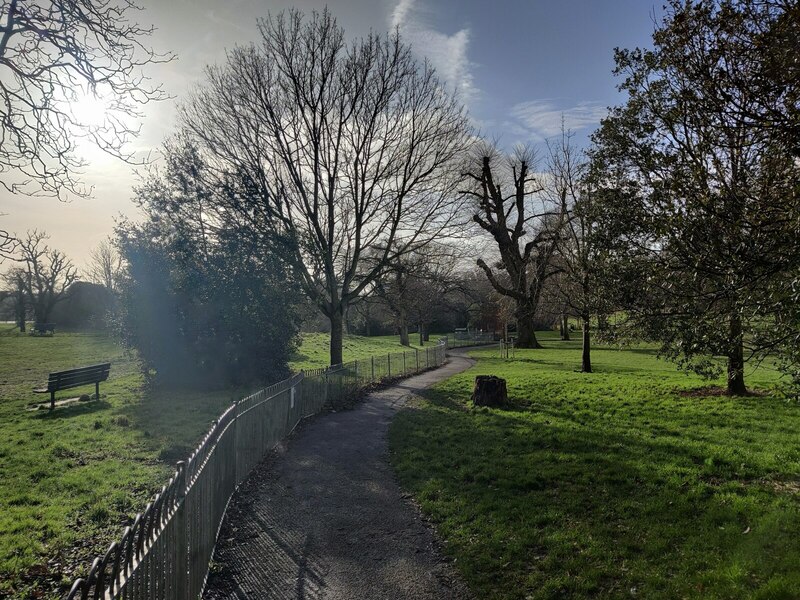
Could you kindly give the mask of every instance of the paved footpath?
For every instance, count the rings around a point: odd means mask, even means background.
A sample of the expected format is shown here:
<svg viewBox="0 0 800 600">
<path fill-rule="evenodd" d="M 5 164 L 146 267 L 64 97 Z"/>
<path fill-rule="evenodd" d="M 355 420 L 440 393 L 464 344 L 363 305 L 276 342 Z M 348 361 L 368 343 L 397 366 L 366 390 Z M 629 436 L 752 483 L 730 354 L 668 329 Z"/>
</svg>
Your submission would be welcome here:
<svg viewBox="0 0 800 600">
<path fill-rule="evenodd" d="M 456 354 L 443 367 L 410 378 L 372 394 L 355 409 L 320 416 L 302 428 L 275 457 L 257 469 L 231 504 L 224 523 L 205 597 L 213 600 L 228 599 L 279 600 L 298 599 L 317 600 L 452 599 L 471 598 L 451 564 L 442 558 L 434 532 L 399 488 L 388 462 L 387 432 L 391 419 L 411 395 L 470 367 L 474 361 Z"/>
</svg>

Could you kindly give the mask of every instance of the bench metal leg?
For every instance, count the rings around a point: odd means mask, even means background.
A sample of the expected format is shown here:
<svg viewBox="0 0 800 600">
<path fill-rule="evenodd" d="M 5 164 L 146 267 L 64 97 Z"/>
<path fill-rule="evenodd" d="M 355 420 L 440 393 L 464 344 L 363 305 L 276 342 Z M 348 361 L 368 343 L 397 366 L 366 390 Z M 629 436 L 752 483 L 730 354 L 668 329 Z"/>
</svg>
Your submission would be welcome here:
<svg viewBox="0 0 800 600">
<path fill-rule="evenodd" d="M 50 394 L 51 396 L 50 401 L 50 410 L 53 410 L 55 406 L 55 391 L 51 391 Z"/>
<path fill-rule="evenodd" d="M 99 382 L 95 382 L 96 389 L 95 398 L 97 400 L 101 399 L 100 398 L 99 393 Z"/>
</svg>

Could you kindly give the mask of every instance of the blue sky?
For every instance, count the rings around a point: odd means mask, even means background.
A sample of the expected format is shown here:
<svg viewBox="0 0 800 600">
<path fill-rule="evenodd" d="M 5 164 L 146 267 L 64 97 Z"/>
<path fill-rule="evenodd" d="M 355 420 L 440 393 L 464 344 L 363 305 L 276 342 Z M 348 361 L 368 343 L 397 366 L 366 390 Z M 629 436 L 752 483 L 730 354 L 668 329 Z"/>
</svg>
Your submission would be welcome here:
<svg viewBox="0 0 800 600">
<path fill-rule="evenodd" d="M 371 30 L 386 31 L 396 25 L 419 57 L 427 57 L 447 82 L 459 90 L 479 131 L 507 148 L 519 143 L 538 143 L 558 133 L 562 117 L 583 145 L 608 107 L 621 101 L 613 74 L 613 47 L 647 46 L 661 5 L 643 0 L 332 0 L 326 3 L 350 37 L 361 36 Z M 308 0 L 142 0 L 141 22 L 154 24 L 158 29 L 151 41 L 157 49 L 176 53 L 179 60 L 149 69 L 151 79 L 162 84 L 175 100 L 146 106 L 141 135 L 133 147 L 141 157 L 154 150 L 173 129 L 176 103 L 202 78 L 205 65 L 223 61 L 225 49 L 257 39 L 256 17 L 293 6 L 306 11 L 323 8 L 325 3 Z M 94 197 L 63 204 L 51 199 L 31 199 L 0 192 L 0 213 L 5 213 L 2 227 L 21 233 L 34 226 L 49 231 L 53 245 L 65 251 L 79 266 L 85 262 L 90 249 L 112 232 L 114 219 L 121 215 L 136 216 L 130 190 L 137 180 L 134 168 L 88 148 L 84 181 L 94 187 Z"/>
<path fill-rule="evenodd" d="M 400 22 L 401 29 L 420 53 L 427 52 L 431 61 L 463 91 L 473 117 L 483 132 L 509 146 L 517 143 L 538 142 L 559 132 L 562 117 L 582 142 L 605 113 L 605 108 L 619 101 L 612 75 L 614 46 L 631 47 L 649 44 L 653 16 L 657 14 L 653 4 L 643 0 L 592 1 L 588 0 L 469 2 L 418 0 L 401 0 L 394 8 L 390 22 Z"/>
</svg>

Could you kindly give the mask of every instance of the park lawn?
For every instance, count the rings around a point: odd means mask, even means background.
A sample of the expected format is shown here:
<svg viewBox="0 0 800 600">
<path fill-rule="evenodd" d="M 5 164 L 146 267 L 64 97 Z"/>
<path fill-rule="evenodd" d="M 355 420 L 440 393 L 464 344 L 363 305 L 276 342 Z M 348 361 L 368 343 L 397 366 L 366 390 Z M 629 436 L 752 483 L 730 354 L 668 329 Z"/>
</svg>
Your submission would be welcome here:
<svg viewBox="0 0 800 600">
<path fill-rule="evenodd" d="M 741 398 L 680 395 L 679 391 L 708 385 L 697 377 L 677 372 L 672 364 L 658 361 L 650 348 L 593 350 L 595 374 L 580 374 L 580 342 L 561 342 L 551 334 L 544 334 L 545 349 L 517 351 L 516 360 L 501 360 L 496 350 L 475 351 L 477 366 L 436 386 L 425 398 L 395 417 L 390 433 L 391 460 L 401 482 L 434 522 L 461 573 L 479 598 L 800 598 L 800 406 L 770 394 Z M 507 379 L 512 409 L 468 408 L 475 374 L 494 374 Z M 765 368 L 745 374 L 749 386 L 767 389 L 777 380 L 777 373 Z"/>
<path fill-rule="evenodd" d="M 18 334 L 10 325 L 0 324 L 0 597 L 27 598 L 44 588 L 48 597 L 56 598 L 58 585 L 69 585 L 77 567 L 83 570 L 120 535 L 129 518 L 138 513 L 170 477 L 177 461 L 186 459 L 217 416 L 245 390 L 212 391 L 148 388 L 133 355 L 126 353 L 114 338 L 98 333 L 58 333 L 52 337 L 33 337 Z M 101 400 L 57 408 L 56 412 L 26 410 L 30 404 L 48 402 L 49 394 L 33 394 L 32 389 L 46 382 L 48 372 L 107 361 L 112 363 L 109 381 L 101 384 Z M 367 338 L 348 335 L 344 354 L 347 360 L 402 350 L 397 337 Z M 305 334 L 294 369 L 327 365 L 327 334 Z M 94 386 L 58 392 L 57 400 L 94 393 Z"/>
<path fill-rule="evenodd" d="M 69 585 L 68 577 L 77 564 L 85 570 L 94 555 L 104 552 L 109 543 L 120 535 L 128 518 L 144 508 L 149 498 L 169 479 L 177 460 L 185 459 L 216 416 L 234 399 L 232 393 L 146 389 L 134 357 L 127 355 L 113 339 L 105 335 L 84 333 L 58 333 L 52 337 L 32 337 L 18 334 L 5 325 L 0 325 L 0 514 L 0 597 L 35 598 L 34 590 L 49 589 L 47 597 L 58 597 L 54 591 L 59 582 Z M 46 382 L 48 372 L 106 361 L 112 362 L 110 381 L 101 384 L 101 400 L 57 409 L 52 415 L 48 410 L 28 411 L 28 404 L 49 401 L 49 394 L 33 394 L 31 389 Z M 94 393 L 94 385 L 58 393 L 57 399 Z"/>
<path fill-rule="evenodd" d="M 423 347 L 418 345 L 419 337 L 416 333 L 410 335 L 411 347 L 401 346 L 399 335 L 367 337 L 349 334 L 344 336 L 343 345 L 343 356 L 344 362 L 367 358 L 371 356 L 392 353 L 398 353 Z M 295 357 L 290 362 L 290 367 L 295 371 L 325 367 L 329 365 L 329 355 L 330 333 L 302 333 L 300 346 Z M 430 341 L 425 343 L 426 348 L 436 343 L 440 336 L 436 334 L 431 334 Z"/>
</svg>

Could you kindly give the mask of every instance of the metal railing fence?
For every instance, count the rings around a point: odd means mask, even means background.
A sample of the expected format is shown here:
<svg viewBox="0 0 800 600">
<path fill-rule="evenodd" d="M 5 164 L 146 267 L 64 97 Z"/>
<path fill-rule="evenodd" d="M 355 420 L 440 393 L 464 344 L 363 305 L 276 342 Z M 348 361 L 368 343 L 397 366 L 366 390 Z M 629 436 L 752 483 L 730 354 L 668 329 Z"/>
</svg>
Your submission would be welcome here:
<svg viewBox="0 0 800 600">
<path fill-rule="evenodd" d="M 448 349 L 490 344 L 496 344 L 499 340 L 495 339 L 495 333 L 476 333 L 458 333 L 456 336 L 448 337 L 447 344 Z"/>
<path fill-rule="evenodd" d="M 428 348 L 375 356 L 327 368 L 306 371 L 261 390 L 234 403 L 218 418 L 187 461 L 179 462 L 172 478 L 123 532 L 118 541 L 112 543 L 104 555 L 95 559 L 85 578 L 76 579 L 65 600 L 113 599 L 138 600 L 185 600 L 199 598 L 203 591 L 216 540 L 229 502 L 236 489 L 271 449 L 292 431 L 301 420 L 318 412 L 327 404 L 336 405 L 368 384 L 418 372 L 443 364 L 453 339 L 444 337 Z"/>
</svg>

